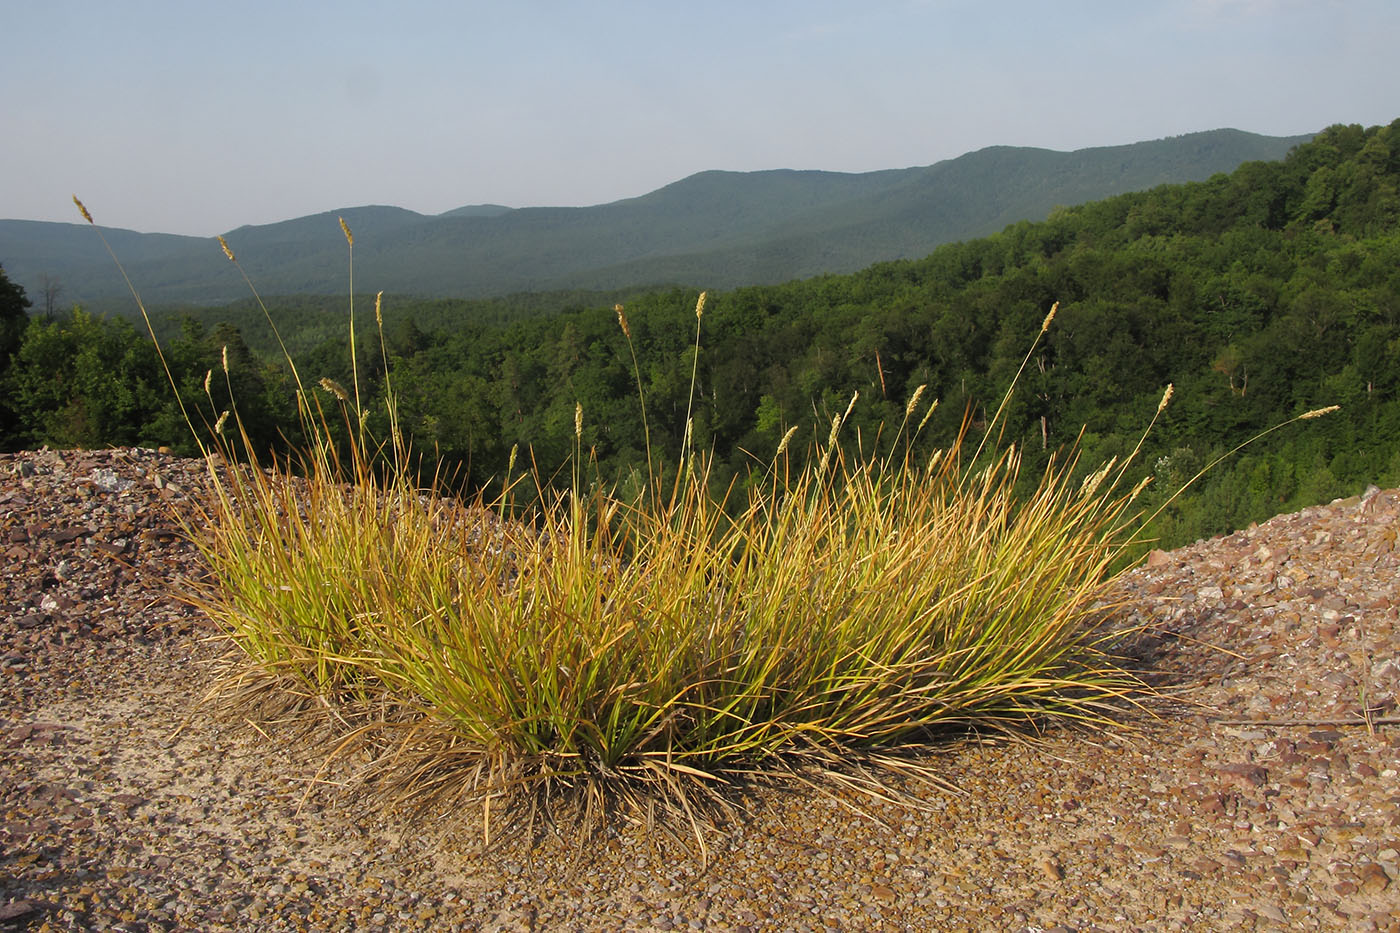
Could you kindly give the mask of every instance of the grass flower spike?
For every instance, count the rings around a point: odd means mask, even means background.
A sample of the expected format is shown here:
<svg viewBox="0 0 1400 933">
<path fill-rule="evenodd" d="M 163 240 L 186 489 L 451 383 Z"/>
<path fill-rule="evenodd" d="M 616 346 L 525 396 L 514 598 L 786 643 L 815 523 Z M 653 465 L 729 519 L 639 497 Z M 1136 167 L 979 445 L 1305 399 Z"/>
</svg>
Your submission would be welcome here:
<svg viewBox="0 0 1400 933">
<path fill-rule="evenodd" d="M 319 384 L 323 390 L 333 395 L 342 402 L 349 403 L 350 399 L 349 395 L 341 385 L 330 378 L 326 377 L 319 380 Z"/>
</svg>

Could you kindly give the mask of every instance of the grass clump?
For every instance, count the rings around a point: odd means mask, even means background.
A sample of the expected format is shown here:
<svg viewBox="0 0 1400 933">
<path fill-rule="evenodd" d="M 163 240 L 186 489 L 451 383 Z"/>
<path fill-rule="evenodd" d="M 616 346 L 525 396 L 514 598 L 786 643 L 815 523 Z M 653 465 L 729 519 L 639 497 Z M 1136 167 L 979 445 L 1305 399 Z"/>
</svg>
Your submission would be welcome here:
<svg viewBox="0 0 1400 933">
<path fill-rule="evenodd" d="M 700 813 L 742 779 L 786 774 L 880 787 L 871 764 L 937 779 L 930 766 L 899 752 L 950 729 L 1016 727 L 1056 719 L 1102 721 L 1106 706 L 1138 685 L 1106 652 L 1102 605 L 1116 565 L 1141 522 L 1131 509 L 1142 484 L 1122 489 L 1128 463 L 1105 465 L 1082 480 L 1074 454 L 1053 461 L 1019 498 L 1020 456 L 997 443 L 1000 409 L 973 444 L 969 425 L 931 456 L 915 456 L 921 389 L 913 395 L 886 455 L 848 454 L 839 442 L 844 414 L 833 419 L 825 442 L 794 471 L 787 436 L 746 493 L 711 494 L 706 456 L 685 448 L 669 482 L 647 452 L 651 478 L 641 496 L 629 499 L 584 476 L 583 408 L 576 409 L 572 489 L 549 491 L 534 471 L 506 476 L 496 499 L 463 503 L 419 487 L 389 389 L 390 437 L 370 438 L 359 396 L 334 385 L 315 396 L 297 379 L 307 448 L 262 470 L 248 437 L 225 442 L 222 419 L 208 451 L 214 495 L 206 512 L 185 517 L 213 573 L 198 601 L 253 663 L 260 677 L 343 717 L 376 750 L 380 792 L 390 800 L 449 798 L 510 814 L 555 815 L 574 807 L 589 821 L 617 811 Z M 521 506 L 517 494 L 533 483 L 533 506 Z M 237 454 L 250 468 L 224 467 Z M 632 341 L 622 307 L 618 324 Z"/>
<path fill-rule="evenodd" d="M 518 508 L 514 492 L 530 475 L 506 482 L 499 499 L 465 505 L 413 487 L 400 445 L 376 458 L 354 443 L 347 463 L 338 459 L 322 418 L 301 461 L 221 487 L 200 543 L 217 582 L 202 598 L 205 609 L 262 670 L 340 708 L 395 708 L 381 762 L 392 766 L 391 795 L 462 798 L 524 813 L 561 802 L 599 816 L 618 806 L 651 813 L 656 805 L 694 815 L 740 777 L 801 771 L 843 781 L 874 761 L 917 773 L 920 766 L 892 752 L 947 729 L 1021 726 L 1048 717 L 1097 718 L 1105 701 L 1123 695 L 1133 681 L 1105 655 L 1098 626 L 1110 566 L 1121 551 L 1130 496 L 1116 491 L 1107 469 L 1077 483 L 1073 461 L 1051 465 L 1028 498 L 1013 496 L 1021 464 L 1015 449 L 966 451 L 968 430 L 921 463 L 911 453 L 917 397 L 895 439 L 901 455 L 847 457 L 838 441 L 842 417 L 834 419 L 825 445 L 793 473 L 785 445 L 739 502 L 711 494 L 706 457 L 692 455 L 665 489 L 655 478 L 641 498 L 626 501 L 605 486 L 581 482 L 583 409 L 577 409 L 574 488 L 551 493 L 535 482 L 536 507 Z M 347 397 L 340 401 L 347 429 L 360 421 Z"/>
</svg>

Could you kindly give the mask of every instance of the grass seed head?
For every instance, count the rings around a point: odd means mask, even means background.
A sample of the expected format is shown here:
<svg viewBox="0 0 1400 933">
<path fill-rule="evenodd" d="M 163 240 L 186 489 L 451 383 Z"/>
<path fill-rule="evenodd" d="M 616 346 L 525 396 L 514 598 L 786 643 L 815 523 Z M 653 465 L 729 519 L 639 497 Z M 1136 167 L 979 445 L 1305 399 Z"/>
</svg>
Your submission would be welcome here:
<svg viewBox="0 0 1400 933">
<path fill-rule="evenodd" d="M 619 303 L 614 307 L 619 324 L 626 338 L 630 339 L 631 335 L 627 319 L 625 315 L 623 305 Z"/>
<path fill-rule="evenodd" d="M 844 413 L 841 417 L 842 422 L 847 421 L 859 397 L 859 392 L 857 389 L 853 394 Z"/>
<path fill-rule="evenodd" d="M 354 237 L 347 223 L 343 217 L 338 217 L 339 223 L 349 246 L 353 249 Z"/>
<path fill-rule="evenodd" d="M 72 195 L 72 200 L 79 210 L 84 219 L 92 226 L 94 223 L 93 218 L 84 204 L 80 201 L 76 195 Z"/>
<path fill-rule="evenodd" d="M 781 456 L 788 446 L 791 440 L 798 430 L 797 426 L 790 427 L 782 438 L 776 450 L 775 457 Z"/>
<path fill-rule="evenodd" d="M 234 253 L 223 236 L 219 235 L 217 239 L 226 257 L 232 262 L 236 262 L 235 254 Z"/>
<path fill-rule="evenodd" d="M 1333 405 L 1309 411 L 1299 416 L 1299 420 L 1308 420 L 1324 416 L 1340 409 L 1340 405 Z"/>
<path fill-rule="evenodd" d="M 377 325 L 382 329 L 383 324 L 382 317 L 382 302 L 383 290 L 377 292 L 375 300 L 375 316 Z"/>
<path fill-rule="evenodd" d="M 1169 383 L 1166 388 L 1157 408 L 1157 414 L 1161 414 L 1164 411 L 1173 395 L 1174 389 L 1173 384 Z"/>
<path fill-rule="evenodd" d="M 818 473 L 824 473 L 828 465 L 832 451 L 836 443 L 842 421 L 842 416 L 836 414 L 833 418 L 826 445 L 819 462 Z"/>
<path fill-rule="evenodd" d="M 229 410 L 224 410 L 219 416 L 214 426 L 214 430 L 216 434 L 222 434 L 224 426 L 229 415 Z"/>
<path fill-rule="evenodd" d="M 210 395 L 211 391 L 212 369 L 206 371 L 206 375 L 204 379 L 203 386 L 206 396 Z"/>
<path fill-rule="evenodd" d="M 695 312 L 698 321 L 702 316 L 707 297 L 707 292 L 703 291 L 698 296 Z"/>
<path fill-rule="evenodd" d="M 1094 495 L 1111 470 L 1118 457 L 1114 456 L 1109 459 L 1100 469 L 1086 476 L 1081 484 L 1080 495 L 1085 497 Z"/>
<path fill-rule="evenodd" d="M 227 345 L 223 345 L 221 353 L 222 368 L 225 374 L 229 374 L 229 361 Z"/>
<path fill-rule="evenodd" d="M 918 426 L 918 430 L 921 431 L 927 422 L 939 406 L 939 400 L 935 399 L 931 404 L 925 413 Z"/>
<path fill-rule="evenodd" d="M 1043 321 L 1041 328 L 1041 332 L 1042 334 L 1048 331 L 1050 325 L 1057 311 L 1059 303 L 1058 300 L 1052 304 L 1053 305 Z"/>
<path fill-rule="evenodd" d="M 576 405 L 574 418 L 574 422 L 576 438 L 581 438 L 583 419 L 583 410 L 580 402 L 576 401 Z"/>
<path fill-rule="evenodd" d="M 343 402 L 349 403 L 349 396 L 345 389 L 335 381 L 327 377 L 318 381 L 322 389 L 333 395 Z"/>
<path fill-rule="evenodd" d="M 926 388 L 926 384 L 921 384 L 916 389 L 906 406 L 905 418 L 907 419 L 911 417 L 917 406 L 920 399 Z"/>
</svg>

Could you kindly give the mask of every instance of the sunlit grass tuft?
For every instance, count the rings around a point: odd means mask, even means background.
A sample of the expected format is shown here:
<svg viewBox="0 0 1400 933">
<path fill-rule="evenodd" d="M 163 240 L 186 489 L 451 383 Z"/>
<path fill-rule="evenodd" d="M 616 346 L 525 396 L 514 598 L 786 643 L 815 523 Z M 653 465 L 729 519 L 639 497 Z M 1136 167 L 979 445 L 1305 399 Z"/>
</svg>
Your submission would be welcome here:
<svg viewBox="0 0 1400 933">
<path fill-rule="evenodd" d="M 916 392 L 897 431 L 906 454 L 851 460 L 838 441 L 859 397 L 833 419 L 824 443 L 792 474 L 786 436 L 759 482 L 737 501 L 711 495 L 706 458 L 694 456 L 667 489 L 655 478 L 646 495 L 628 501 L 580 478 L 583 408 L 576 405 L 574 488 L 538 492 L 543 505 L 522 513 L 508 484 L 500 500 L 467 506 L 412 487 L 406 463 L 372 471 L 373 457 L 354 446 L 349 464 L 338 460 L 324 421 L 310 425 L 313 448 L 288 469 L 247 473 L 249 484 L 219 497 L 201 544 L 217 581 L 202 605 L 259 667 L 330 703 L 396 705 L 401 739 L 380 749 L 397 776 L 384 789 L 405 799 L 449 796 L 510 813 L 568 800 L 594 816 L 618 805 L 696 813 L 744 775 L 799 768 L 833 777 L 880 754 L 954 730 L 1020 727 L 1052 716 L 1094 722 L 1135 684 L 1102 650 L 1098 626 L 1109 568 L 1125 542 L 1124 521 L 1132 496 L 1116 493 L 1106 468 L 1086 483 L 1072 481 L 1074 462 L 1052 463 L 1028 498 L 1014 496 L 1021 463 L 1016 450 L 965 452 L 966 429 L 929 459 L 912 460 Z M 344 388 L 330 385 L 349 434 L 362 422 Z"/>
<path fill-rule="evenodd" d="M 1135 456 L 1084 473 L 1071 450 L 1023 484 L 1019 451 L 999 443 L 1003 404 L 976 438 L 968 425 L 928 456 L 912 453 L 937 401 L 914 423 L 925 388 L 914 391 L 885 456 L 850 455 L 839 441 L 859 396 L 832 420 L 824 440 L 794 470 L 788 432 L 747 492 L 712 495 L 707 456 L 691 452 L 689 427 L 668 486 L 648 449 L 650 480 L 644 494 L 625 498 L 584 476 L 583 406 L 576 406 L 572 489 L 551 492 L 534 473 L 514 477 L 515 451 L 497 499 L 464 503 L 418 486 L 389 388 L 390 437 L 374 440 L 358 392 L 322 378 L 323 397 L 307 392 L 293 366 L 307 447 L 262 469 L 234 408 L 238 442 L 225 445 L 222 418 L 208 443 L 212 498 L 206 510 L 184 516 L 212 572 L 197 601 L 266 678 L 343 715 L 377 756 L 378 791 L 389 801 L 446 800 L 480 805 L 489 833 L 492 815 L 553 817 L 571 808 L 591 822 L 617 811 L 681 813 L 693 825 L 742 780 L 779 774 L 844 781 L 873 762 L 938 781 L 934 765 L 902 753 L 960 729 L 1012 729 L 1054 720 L 1099 723 L 1142 686 L 1111 657 L 1102 621 L 1114 570 L 1144 523 L 1133 502 L 1146 484 L 1125 477 Z M 515 493 L 533 479 L 533 507 L 521 507 Z M 625 312 L 617 306 L 618 322 L 639 369 Z M 698 346 L 705 295 L 696 304 Z M 1033 342 L 1052 325 L 1052 307 Z"/>
<path fill-rule="evenodd" d="M 1020 726 L 1047 716 L 1094 720 L 1133 683 L 1102 651 L 1096 628 L 1109 565 L 1117 554 L 1126 500 L 1071 481 L 1070 464 L 1051 469 L 1028 500 L 1012 496 L 1020 458 L 1005 450 L 970 475 L 960 468 L 958 442 L 927 466 L 845 461 L 835 447 L 833 476 L 811 469 L 751 491 L 736 511 L 708 494 L 705 469 L 687 474 L 661 505 L 622 502 L 605 491 L 555 494 L 529 525 L 497 518 L 511 503 L 466 508 L 449 500 L 338 473 L 328 457 L 304 463 L 305 480 L 254 472 L 249 486 L 218 502 L 201 545 L 218 582 L 203 605 L 257 665 L 317 696 L 358 704 L 391 698 L 417 713 L 407 737 L 413 769 L 404 795 L 448 792 L 471 799 L 565 798 L 580 791 L 617 800 L 660 800 L 680 809 L 738 775 L 776 765 L 839 773 L 844 762 L 954 729 Z"/>
</svg>

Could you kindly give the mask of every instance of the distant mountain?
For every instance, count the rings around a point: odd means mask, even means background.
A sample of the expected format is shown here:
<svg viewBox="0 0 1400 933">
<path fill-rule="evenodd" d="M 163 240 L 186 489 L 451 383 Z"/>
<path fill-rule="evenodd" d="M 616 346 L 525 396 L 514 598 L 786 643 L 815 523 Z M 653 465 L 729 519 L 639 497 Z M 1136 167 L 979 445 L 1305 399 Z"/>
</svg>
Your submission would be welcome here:
<svg viewBox="0 0 1400 933">
<path fill-rule="evenodd" d="M 263 294 L 333 294 L 346 288 L 346 253 L 336 218 L 342 215 L 356 235 L 355 272 L 359 288 L 428 296 L 481 297 L 515 292 L 675 284 L 721 288 L 854 271 L 878 261 L 923 256 L 942 243 L 985 235 L 1018 221 L 1044 219 L 1053 209 L 1168 183 L 1202 180 L 1248 161 L 1279 159 L 1312 136 L 1270 137 L 1224 129 L 1135 144 L 1061 152 L 1032 148 L 992 147 L 929 166 L 855 174 L 816 171 L 702 172 L 638 197 L 586 208 L 512 208 L 473 204 L 431 217 L 395 207 L 359 207 L 229 231 L 227 239 Z M 62 283 L 62 302 L 118 308 L 127 301 L 125 285 L 94 235 L 81 225 L 5 220 L 0 221 L 0 265 L 34 297 L 44 275 Z M 213 239 L 105 230 L 148 304 L 221 304 L 247 296 L 246 286 Z"/>
<path fill-rule="evenodd" d="M 490 204 L 464 206 L 437 215 L 443 217 L 494 217 L 508 212 L 514 209 L 505 206 Z"/>
</svg>

